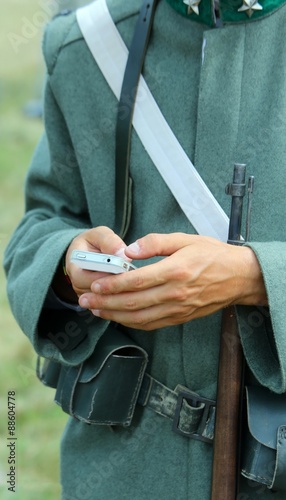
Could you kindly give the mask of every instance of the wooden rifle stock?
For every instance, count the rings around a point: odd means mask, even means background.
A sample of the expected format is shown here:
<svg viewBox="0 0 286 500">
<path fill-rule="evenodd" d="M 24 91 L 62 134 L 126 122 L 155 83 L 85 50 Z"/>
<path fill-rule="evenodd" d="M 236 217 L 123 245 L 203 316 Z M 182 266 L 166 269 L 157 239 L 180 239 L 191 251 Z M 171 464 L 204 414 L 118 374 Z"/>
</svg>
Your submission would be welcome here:
<svg viewBox="0 0 286 500">
<path fill-rule="evenodd" d="M 230 306 L 223 310 L 219 362 L 216 419 L 214 445 L 212 487 L 212 500 L 235 500 L 238 494 L 240 466 L 240 444 L 241 440 L 240 429 L 244 367 L 244 359 L 239 335 L 235 306 Z M 232 202 L 229 229 L 228 243 L 241 245 L 241 227 L 243 198 L 245 193 L 245 164 L 234 164 L 233 183 L 227 186 L 226 192 L 232 196 Z M 249 231 L 250 207 L 250 195 L 253 189 L 253 176 L 249 183 L 249 202 L 247 218 L 247 238 Z"/>
<path fill-rule="evenodd" d="M 242 350 L 238 333 L 237 321 L 234 307 L 230 306 L 223 311 L 219 365 L 216 418 L 213 464 L 212 493 L 212 500 L 233 500 L 237 497 L 238 491 L 239 457 L 239 436 L 241 396 L 241 384 L 243 360 Z"/>
</svg>

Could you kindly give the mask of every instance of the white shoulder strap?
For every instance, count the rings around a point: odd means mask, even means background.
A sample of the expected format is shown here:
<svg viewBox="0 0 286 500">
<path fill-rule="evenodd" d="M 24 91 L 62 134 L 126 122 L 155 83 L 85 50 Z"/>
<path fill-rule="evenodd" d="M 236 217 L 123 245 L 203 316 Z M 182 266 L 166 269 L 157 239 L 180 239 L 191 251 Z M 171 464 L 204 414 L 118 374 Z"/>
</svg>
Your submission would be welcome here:
<svg viewBox="0 0 286 500">
<path fill-rule="evenodd" d="M 141 75 L 133 118 L 133 125 L 141 141 L 153 162 L 187 217 L 198 233 L 207 236 L 211 236 L 223 241 L 227 241 L 229 220 L 225 213 L 212 194 L 185 153 L 166 121 L 155 101 L 143 77 Z M 77 10 L 77 21 L 87 44 L 99 67 L 115 95 L 119 99 L 126 64 L 128 56 L 128 51 L 109 13 L 105 0 L 96 0 L 90 4 Z"/>
</svg>

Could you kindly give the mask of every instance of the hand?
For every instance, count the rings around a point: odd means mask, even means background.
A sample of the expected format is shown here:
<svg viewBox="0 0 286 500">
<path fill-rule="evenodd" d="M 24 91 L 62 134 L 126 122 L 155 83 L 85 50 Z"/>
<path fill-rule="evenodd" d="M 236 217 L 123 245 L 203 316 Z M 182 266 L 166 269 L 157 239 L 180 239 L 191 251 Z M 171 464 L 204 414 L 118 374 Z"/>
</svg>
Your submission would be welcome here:
<svg viewBox="0 0 286 500">
<path fill-rule="evenodd" d="M 193 319 L 213 313 L 231 304 L 253 304 L 267 305 L 267 299 L 262 274 L 254 252 L 250 248 L 225 244 L 212 238 L 178 233 L 168 235 L 152 234 L 147 235 L 125 249 L 125 254 L 132 259 L 147 259 L 153 256 L 167 256 L 155 264 L 147 265 L 137 270 L 115 276 L 109 276 L 96 279 L 91 286 L 91 293 L 83 294 L 79 300 L 81 306 L 90 308 L 95 315 L 138 329 L 149 330 L 169 325 L 184 323 Z"/>
<path fill-rule="evenodd" d="M 100 226 L 86 231 L 82 233 L 73 240 L 68 248 L 65 259 L 65 265 L 68 276 L 71 282 L 72 288 L 67 286 L 67 282 L 64 278 L 61 264 L 53 282 L 53 287 L 57 295 L 64 300 L 76 303 L 80 295 L 86 292 L 90 292 L 90 286 L 93 281 L 106 275 L 106 273 L 83 270 L 74 264 L 70 262 L 70 257 L 73 250 L 76 249 L 84 251 L 89 251 L 101 253 L 105 253 L 117 255 L 129 260 L 124 253 L 126 246 L 122 239 L 118 236 L 110 229 L 104 226 Z"/>
</svg>

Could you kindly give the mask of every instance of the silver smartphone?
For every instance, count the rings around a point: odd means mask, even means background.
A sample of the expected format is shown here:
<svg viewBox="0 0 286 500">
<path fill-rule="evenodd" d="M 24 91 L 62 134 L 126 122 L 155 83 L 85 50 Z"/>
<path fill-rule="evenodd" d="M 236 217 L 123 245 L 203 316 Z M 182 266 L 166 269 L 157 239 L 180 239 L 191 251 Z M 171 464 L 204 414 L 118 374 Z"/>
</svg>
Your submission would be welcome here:
<svg viewBox="0 0 286 500">
<path fill-rule="evenodd" d="M 104 272 L 108 273 L 117 274 L 125 272 L 136 269 L 134 265 L 120 257 L 112 255 L 78 250 L 73 250 L 71 256 L 71 262 L 75 264 L 81 268 L 85 270 Z"/>
</svg>

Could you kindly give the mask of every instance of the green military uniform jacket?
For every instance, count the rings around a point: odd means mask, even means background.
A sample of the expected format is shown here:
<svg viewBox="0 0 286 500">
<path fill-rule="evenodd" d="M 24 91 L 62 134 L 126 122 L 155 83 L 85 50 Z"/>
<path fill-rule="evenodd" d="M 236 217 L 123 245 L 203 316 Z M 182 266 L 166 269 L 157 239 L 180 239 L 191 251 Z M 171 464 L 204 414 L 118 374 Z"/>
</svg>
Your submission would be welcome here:
<svg viewBox="0 0 286 500">
<path fill-rule="evenodd" d="M 144 76 L 159 106 L 179 141 L 224 210 L 229 213 L 230 200 L 224 193 L 225 185 L 230 181 L 234 162 L 247 163 L 248 173 L 255 175 L 255 192 L 252 217 L 251 244 L 260 262 L 268 294 L 270 309 L 240 308 L 240 332 L 247 362 L 258 381 L 278 393 L 286 391 L 286 279 L 286 195 L 286 6 L 261 0 L 264 10 L 255 12 L 250 18 L 245 12 L 237 12 L 241 1 L 227 0 L 221 3 L 222 28 L 215 28 L 212 7 L 208 0 L 202 0 L 199 14 L 187 13 L 188 7 L 179 0 L 161 0 L 156 11 L 153 32 L 144 67 Z M 43 47 L 48 72 L 45 95 L 45 119 L 46 133 L 35 153 L 26 183 L 26 213 L 10 242 L 5 261 L 8 278 L 8 291 L 12 309 L 21 327 L 41 355 L 69 365 L 77 365 L 92 353 L 106 326 L 105 321 L 67 309 L 45 313 L 45 299 L 59 261 L 70 241 L 79 233 L 94 226 L 114 224 L 114 160 L 117 102 L 88 49 L 77 24 L 75 14 L 56 17 L 46 29 Z M 210 496 L 212 445 L 187 439 L 172 432 L 170 421 L 149 410 L 137 407 L 131 427 L 127 429 L 88 425 L 69 418 L 61 443 L 61 477 L 64 500 L 101 500 L 194 499 L 207 500 Z M 149 332 L 128 330 L 129 335 L 149 353 L 148 372 L 172 389 L 178 384 L 185 385 L 205 397 L 216 398 L 216 388 L 221 315 L 217 314 L 185 324 Z M 129 243 L 150 232 L 195 232 L 152 163 L 134 131 L 132 141 L 130 172 L 134 183 L 132 221 L 125 240 Z M 108 0 L 108 7 L 125 42 L 129 47 L 140 6 L 141 0 Z M 268 489 L 242 479 L 241 499 L 273 498 Z M 70 325 L 83 338 L 77 346 L 73 335 L 69 339 Z M 277 493 L 275 499 L 283 499 L 283 494 Z"/>
</svg>

